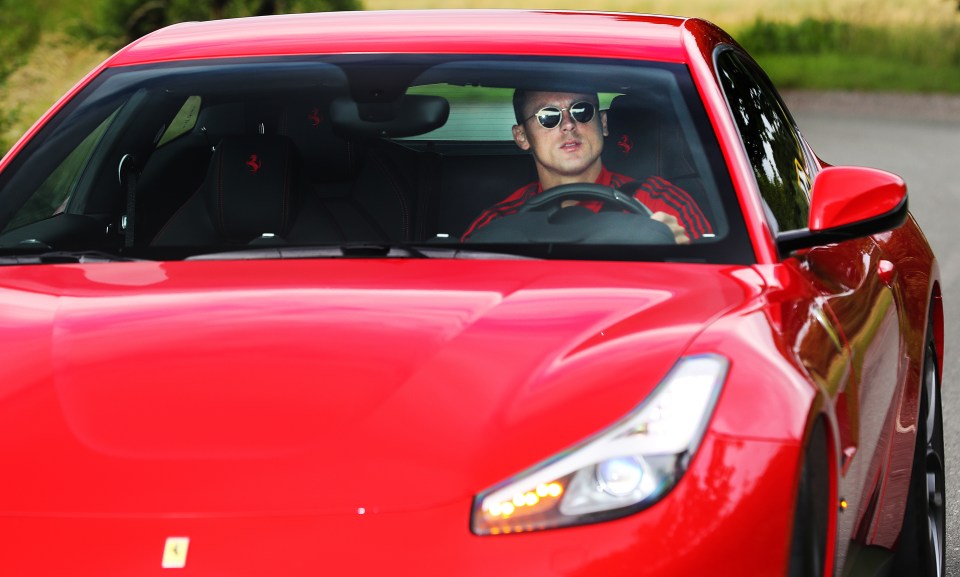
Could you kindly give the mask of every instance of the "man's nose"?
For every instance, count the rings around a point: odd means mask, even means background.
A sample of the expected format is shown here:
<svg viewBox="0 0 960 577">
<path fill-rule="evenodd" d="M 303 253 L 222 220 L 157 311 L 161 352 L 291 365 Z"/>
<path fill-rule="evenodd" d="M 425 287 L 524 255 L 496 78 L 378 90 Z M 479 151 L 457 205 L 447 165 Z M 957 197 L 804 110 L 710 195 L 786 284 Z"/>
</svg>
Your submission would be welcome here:
<svg viewBox="0 0 960 577">
<path fill-rule="evenodd" d="M 575 128 L 577 123 L 572 116 L 571 111 L 567 108 L 561 109 L 561 130 L 567 131 L 571 130 Z"/>
</svg>

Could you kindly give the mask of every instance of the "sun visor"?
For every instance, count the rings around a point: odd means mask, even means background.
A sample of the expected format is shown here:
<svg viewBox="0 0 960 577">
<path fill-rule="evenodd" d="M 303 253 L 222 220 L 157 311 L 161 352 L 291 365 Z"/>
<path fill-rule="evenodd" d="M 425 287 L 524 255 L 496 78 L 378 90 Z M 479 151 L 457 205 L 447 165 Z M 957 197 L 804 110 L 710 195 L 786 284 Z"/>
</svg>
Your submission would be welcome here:
<svg viewBox="0 0 960 577">
<path fill-rule="evenodd" d="M 398 100 L 391 102 L 357 102 L 348 98 L 337 98 L 331 103 L 330 110 L 331 121 L 335 130 L 345 137 L 405 137 L 423 134 L 445 125 L 449 115 L 449 103 L 445 98 L 437 96 L 419 95 L 404 95 Z"/>
</svg>

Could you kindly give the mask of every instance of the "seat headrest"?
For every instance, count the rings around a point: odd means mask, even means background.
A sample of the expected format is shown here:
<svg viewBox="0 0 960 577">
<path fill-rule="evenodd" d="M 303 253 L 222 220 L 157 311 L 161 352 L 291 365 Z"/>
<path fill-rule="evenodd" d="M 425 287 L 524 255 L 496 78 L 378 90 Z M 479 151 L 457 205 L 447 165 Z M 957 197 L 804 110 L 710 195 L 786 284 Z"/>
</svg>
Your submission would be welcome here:
<svg viewBox="0 0 960 577">
<path fill-rule="evenodd" d="M 662 109 L 669 104 L 658 102 L 649 102 L 627 95 L 620 95 L 613 99 L 607 113 L 608 135 L 604 138 L 603 162 L 608 169 L 641 180 L 651 176 L 662 176 L 667 178 L 691 172 L 688 149 L 671 109 Z"/>
<path fill-rule="evenodd" d="M 344 138 L 334 132 L 329 115 L 329 100 L 319 99 L 300 99 L 285 105 L 283 121 L 279 131 L 292 140 L 303 162 L 301 177 L 308 183 L 328 183 L 354 179 L 361 164 L 361 148 L 356 142 Z"/>
<path fill-rule="evenodd" d="M 283 236 L 292 224 L 297 204 L 294 183 L 296 164 L 292 146 L 288 138 L 272 135 L 226 137 L 220 141 L 212 160 L 205 185 L 207 189 L 207 209 L 221 237 L 228 241 L 246 242 L 265 233 L 271 233 Z"/>
</svg>

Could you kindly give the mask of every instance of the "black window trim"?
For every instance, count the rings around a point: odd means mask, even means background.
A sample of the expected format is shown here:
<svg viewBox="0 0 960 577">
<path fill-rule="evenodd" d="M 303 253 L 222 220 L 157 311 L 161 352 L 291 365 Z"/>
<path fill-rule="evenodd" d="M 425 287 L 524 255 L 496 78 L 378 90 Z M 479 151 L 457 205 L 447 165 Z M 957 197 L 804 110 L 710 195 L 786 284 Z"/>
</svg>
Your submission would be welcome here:
<svg viewBox="0 0 960 577">
<path fill-rule="evenodd" d="M 820 170 L 821 164 L 798 126 L 794 117 L 781 95 L 766 73 L 752 57 L 743 50 L 734 45 L 728 43 L 718 44 L 714 50 L 712 58 L 714 78 L 727 106 L 727 113 L 734 120 L 734 114 L 720 78 L 720 56 L 731 51 L 745 66 L 748 66 L 774 98 L 798 141 L 799 147 L 805 162 L 805 168 L 811 185 L 805 193 L 809 204 L 810 200 L 813 182 Z M 774 242 L 778 241 L 781 235 L 806 230 L 805 228 L 786 230 L 781 231 L 778 223 L 766 210 L 764 216 L 767 221 L 768 229 L 774 232 Z M 743 140 L 739 138 L 739 145 L 747 158 L 749 159 Z M 751 169 L 750 174 L 756 185 L 759 194 L 760 187 L 755 175 Z"/>
</svg>

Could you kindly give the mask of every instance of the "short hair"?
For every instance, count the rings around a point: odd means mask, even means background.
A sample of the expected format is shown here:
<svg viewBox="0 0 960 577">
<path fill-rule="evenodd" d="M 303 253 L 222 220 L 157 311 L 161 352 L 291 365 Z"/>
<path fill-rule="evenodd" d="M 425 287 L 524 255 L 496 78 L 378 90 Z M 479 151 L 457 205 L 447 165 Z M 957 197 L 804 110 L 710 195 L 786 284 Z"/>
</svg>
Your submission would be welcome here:
<svg viewBox="0 0 960 577">
<path fill-rule="evenodd" d="M 523 89 L 515 89 L 513 96 L 513 106 L 517 123 L 517 125 L 522 125 L 525 119 L 523 116 L 524 114 L 524 107 L 527 96 L 527 91 Z"/>
</svg>

